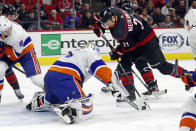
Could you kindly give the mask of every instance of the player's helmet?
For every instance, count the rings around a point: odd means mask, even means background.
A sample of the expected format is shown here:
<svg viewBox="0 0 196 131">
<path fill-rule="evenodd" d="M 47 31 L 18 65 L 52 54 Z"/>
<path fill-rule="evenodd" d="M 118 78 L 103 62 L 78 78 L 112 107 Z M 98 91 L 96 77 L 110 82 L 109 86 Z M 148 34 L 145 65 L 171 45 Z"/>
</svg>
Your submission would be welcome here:
<svg viewBox="0 0 196 131">
<path fill-rule="evenodd" d="M 10 4 L 5 4 L 3 7 L 2 14 L 5 15 L 10 15 L 8 14 L 12 15 L 16 15 L 17 13 L 17 12 L 14 6 Z"/>
<path fill-rule="evenodd" d="M 114 15 L 111 11 L 110 9 L 105 9 L 101 11 L 100 14 L 100 21 L 102 24 L 106 22 L 107 22 L 107 21 L 112 19 L 112 15 L 113 17 Z"/>
<path fill-rule="evenodd" d="M 8 30 L 12 25 L 11 21 L 10 21 L 4 16 L 0 16 L 0 32 L 4 32 Z"/>
</svg>

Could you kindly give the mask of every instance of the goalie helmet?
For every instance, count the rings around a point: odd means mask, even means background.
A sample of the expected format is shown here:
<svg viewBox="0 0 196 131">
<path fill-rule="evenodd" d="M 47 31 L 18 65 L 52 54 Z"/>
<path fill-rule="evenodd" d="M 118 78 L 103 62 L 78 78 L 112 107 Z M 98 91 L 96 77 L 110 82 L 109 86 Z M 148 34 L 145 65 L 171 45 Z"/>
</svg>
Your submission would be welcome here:
<svg viewBox="0 0 196 131">
<path fill-rule="evenodd" d="M 88 43 L 84 46 L 87 48 L 89 48 L 93 49 L 93 50 L 98 52 L 99 54 L 100 52 L 99 47 L 94 43 Z"/>
<path fill-rule="evenodd" d="M 11 29 L 12 23 L 12 22 L 8 20 L 5 16 L 0 16 L 0 32 L 4 32 L 8 30 L 10 27 Z"/>
<path fill-rule="evenodd" d="M 17 12 L 14 6 L 10 4 L 5 4 L 3 7 L 2 14 L 5 15 L 16 15 L 17 13 Z"/>
</svg>

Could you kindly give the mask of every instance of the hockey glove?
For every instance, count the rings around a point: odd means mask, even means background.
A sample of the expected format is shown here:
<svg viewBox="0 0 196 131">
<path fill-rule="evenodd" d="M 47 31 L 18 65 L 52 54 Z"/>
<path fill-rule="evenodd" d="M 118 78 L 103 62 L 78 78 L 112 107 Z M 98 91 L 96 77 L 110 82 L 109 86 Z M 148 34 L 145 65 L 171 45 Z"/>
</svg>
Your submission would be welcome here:
<svg viewBox="0 0 196 131">
<path fill-rule="evenodd" d="M 188 72 L 184 73 L 184 75 L 182 78 L 181 77 L 182 81 L 187 85 L 185 86 L 192 87 L 196 86 L 196 81 L 193 80 L 193 76 L 196 76 L 196 72 L 190 71 L 192 72 Z"/>
<path fill-rule="evenodd" d="M 116 52 L 113 51 L 109 52 L 109 53 L 111 60 L 116 60 L 120 57 Z"/>
<path fill-rule="evenodd" d="M 94 25 L 94 27 L 93 32 L 99 37 L 100 37 L 105 33 L 105 29 L 102 27 L 100 23 L 96 22 Z"/>
</svg>

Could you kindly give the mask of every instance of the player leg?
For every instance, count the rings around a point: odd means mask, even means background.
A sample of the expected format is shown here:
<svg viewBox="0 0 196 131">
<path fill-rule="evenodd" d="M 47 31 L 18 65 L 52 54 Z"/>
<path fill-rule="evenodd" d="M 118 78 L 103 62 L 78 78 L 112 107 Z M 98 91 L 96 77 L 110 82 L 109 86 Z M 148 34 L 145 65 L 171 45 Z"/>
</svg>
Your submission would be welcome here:
<svg viewBox="0 0 196 131">
<path fill-rule="evenodd" d="M 145 57 L 142 56 L 140 57 L 135 61 L 135 65 L 138 70 L 140 73 L 143 79 L 148 87 L 148 91 L 142 94 L 147 95 L 151 95 L 152 93 L 152 91 L 159 91 L 157 83 L 157 81 L 155 81 L 153 73 L 150 67 L 148 66 L 147 61 Z"/>
<path fill-rule="evenodd" d="M 67 113 L 64 114 L 64 108 L 66 112 L 67 110 L 66 108 L 69 107 L 68 112 L 71 108 L 72 113 L 71 114 L 74 119 L 74 121 L 76 121 L 80 119 L 82 120 L 91 118 L 92 116 L 92 111 L 93 107 L 92 100 L 92 96 L 85 96 L 85 95 L 82 89 L 82 83 L 78 80 L 72 76 L 67 74 L 52 71 L 48 71 L 46 75 L 45 76 L 44 80 L 46 91 L 46 100 L 50 102 L 52 104 L 58 104 L 62 105 L 62 104 L 66 103 L 66 106 L 66 107 L 62 108 L 63 106 L 58 107 L 53 110 L 56 110 L 58 115 L 65 120 L 67 120 L 68 115 L 70 115 L 70 113 L 67 114 Z M 78 101 L 76 103 L 76 100 L 80 100 Z M 64 121 L 67 123 L 70 123 L 66 121 Z M 67 103 L 68 101 L 71 103 Z M 72 111 L 75 110 L 74 112 Z M 63 118 L 65 117 L 66 119 Z"/>
<path fill-rule="evenodd" d="M 126 56 L 124 57 L 122 57 L 120 62 L 125 71 L 127 75 L 127 77 L 125 74 L 121 68 L 120 65 L 118 65 L 116 70 L 118 74 L 119 78 L 120 81 L 121 79 L 122 84 L 126 89 L 129 93 L 130 94 L 130 98 L 132 101 L 136 99 L 135 93 L 135 89 L 133 88 L 134 84 L 134 80 L 133 75 L 131 71 L 131 69 L 132 63 L 128 60 Z M 119 102 L 122 100 L 117 100 L 117 102 Z M 127 78 L 128 75 L 129 79 Z M 128 80 L 130 79 L 131 81 Z"/>
<path fill-rule="evenodd" d="M 2 92 L 4 84 L 4 79 L 5 73 L 8 68 L 8 66 L 6 62 L 2 61 L 0 61 L 0 103 L 1 101 Z"/>
<path fill-rule="evenodd" d="M 194 131 L 196 128 L 196 110 L 195 112 L 196 106 L 196 93 L 195 96 L 189 97 L 183 105 L 183 112 L 184 112 L 181 119 L 180 124 L 180 131 Z"/>
<path fill-rule="evenodd" d="M 175 64 L 170 63 L 166 61 L 164 56 L 161 50 L 159 45 L 159 41 L 157 37 L 153 38 L 149 43 L 148 41 L 148 44 L 143 47 L 144 54 L 147 59 L 148 59 L 149 63 L 153 69 L 154 68 L 155 68 L 159 70 L 162 74 L 166 75 L 170 75 L 176 78 L 181 78 L 186 70 L 179 66 L 177 67 L 176 68 Z"/>
<path fill-rule="evenodd" d="M 34 49 L 31 50 L 19 59 L 19 62 L 22 66 L 25 72 L 27 78 L 30 78 L 33 84 L 44 89 L 44 84 L 43 77 L 44 77 L 41 73 L 41 69 L 37 58 Z"/>
<path fill-rule="evenodd" d="M 24 96 L 21 91 L 20 88 L 17 78 L 14 72 L 12 71 L 14 70 L 7 70 L 5 76 L 8 82 L 13 89 L 15 93 L 15 94 L 19 100 L 21 100 L 25 97 Z"/>
</svg>

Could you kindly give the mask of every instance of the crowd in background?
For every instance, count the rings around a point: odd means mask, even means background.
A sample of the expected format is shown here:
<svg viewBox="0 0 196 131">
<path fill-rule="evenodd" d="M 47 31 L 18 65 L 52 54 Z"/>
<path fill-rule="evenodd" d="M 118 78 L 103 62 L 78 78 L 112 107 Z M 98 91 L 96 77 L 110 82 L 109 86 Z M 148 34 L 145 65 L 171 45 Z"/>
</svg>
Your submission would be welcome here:
<svg viewBox="0 0 196 131">
<path fill-rule="evenodd" d="M 9 0 L 5 0 L 0 3 L 6 4 L 5 3 L 13 5 L 17 11 L 17 17 L 15 21 L 22 25 L 27 31 L 38 30 L 46 30 L 79 29 L 93 29 L 93 13 L 96 11 L 90 6 L 94 3 L 88 1 L 76 0 L 72 3 L 72 0 L 50 0 L 47 4 L 42 0 L 38 4 L 37 0 Z M 184 27 L 184 17 L 186 13 L 187 9 L 185 0 L 131 0 L 133 3 L 134 11 L 150 24 L 153 27 Z M 188 8 L 196 8 L 196 0 L 189 0 Z M 106 7 L 111 6 L 111 1 L 109 0 L 105 1 L 101 0 Z M 122 0 L 116 0 L 116 3 L 120 2 Z M 73 5 L 74 3 L 74 11 L 73 9 Z M 1 7 L 0 9 L 0 15 L 1 13 Z M 40 14 L 38 13 L 40 9 Z M 38 21 L 38 16 L 40 18 Z M 101 10 L 104 8 L 100 9 Z"/>
</svg>

